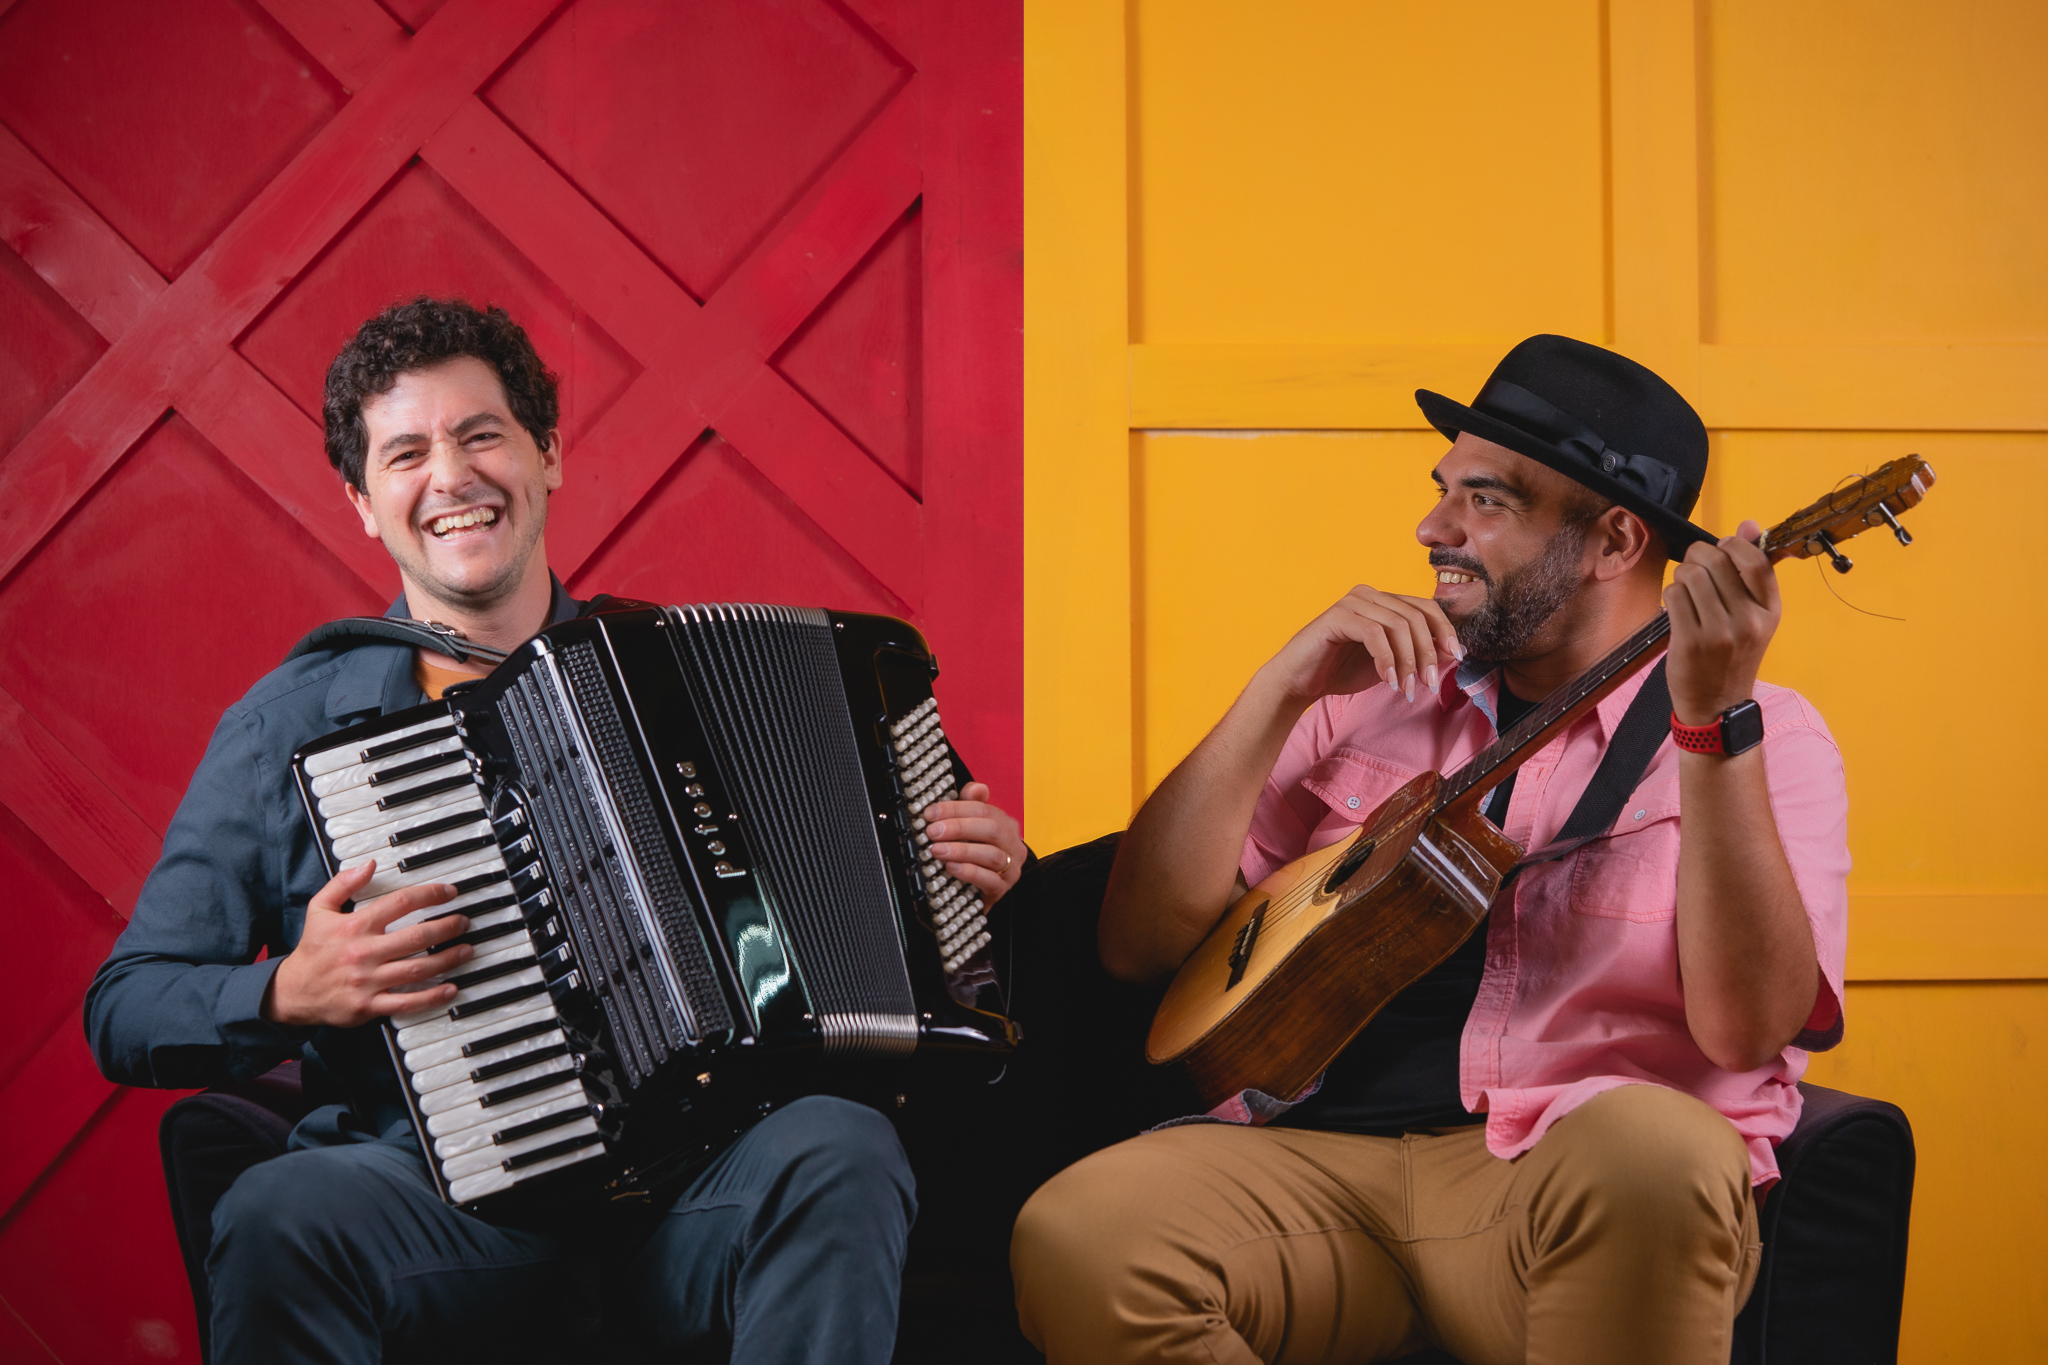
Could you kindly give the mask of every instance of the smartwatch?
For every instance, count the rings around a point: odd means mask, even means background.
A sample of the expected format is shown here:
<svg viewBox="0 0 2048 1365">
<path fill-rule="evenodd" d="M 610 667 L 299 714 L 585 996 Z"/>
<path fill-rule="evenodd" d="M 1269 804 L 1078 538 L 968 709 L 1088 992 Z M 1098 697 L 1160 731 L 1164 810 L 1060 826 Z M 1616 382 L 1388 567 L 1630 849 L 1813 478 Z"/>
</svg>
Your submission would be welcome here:
<svg viewBox="0 0 2048 1365">
<path fill-rule="evenodd" d="M 1736 756 L 1760 745 L 1764 730 L 1760 706 L 1751 698 L 1725 710 L 1710 725 L 1697 727 L 1684 725 L 1673 712 L 1670 725 L 1674 741 L 1681 749 L 1694 753 Z"/>
</svg>

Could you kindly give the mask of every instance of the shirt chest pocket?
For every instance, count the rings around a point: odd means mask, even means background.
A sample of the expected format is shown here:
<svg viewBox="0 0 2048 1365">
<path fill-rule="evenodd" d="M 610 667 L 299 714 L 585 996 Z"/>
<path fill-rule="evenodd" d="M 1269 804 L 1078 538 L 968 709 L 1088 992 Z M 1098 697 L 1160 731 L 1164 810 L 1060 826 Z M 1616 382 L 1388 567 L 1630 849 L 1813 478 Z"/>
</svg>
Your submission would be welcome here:
<svg viewBox="0 0 2048 1365">
<path fill-rule="evenodd" d="M 1667 921 L 1674 918 L 1680 830 L 1676 780 L 1646 783 L 1634 793 L 1608 835 L 1587 845 L 1574 854 L 1569 906 L 1573 913 L 1641 922 Z"/>
<path fill-rule="evenodd" d="M 1355 750 L 1340 747 L 1318 761 L 1301 781 L 1302 788 L 1327 808 L 1327 819 L 1309 822 L 1316 828 L 1335 822 L 1362 825 L 1379 806 L 1419 772 Z"/>
</svg>

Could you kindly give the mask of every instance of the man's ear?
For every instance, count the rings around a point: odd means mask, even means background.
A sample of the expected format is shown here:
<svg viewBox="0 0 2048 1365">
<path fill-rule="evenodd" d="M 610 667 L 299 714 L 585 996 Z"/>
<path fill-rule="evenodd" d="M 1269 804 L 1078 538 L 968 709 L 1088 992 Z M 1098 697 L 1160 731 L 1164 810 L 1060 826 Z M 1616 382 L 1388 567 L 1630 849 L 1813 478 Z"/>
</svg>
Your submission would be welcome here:
<svg viewBox="0 0 2048 1365">
<path fill-rule="evenodd" d="M 368 495 L 363 491 L 344 479 L 344 490 L 352 507 L 356 510 L 361 520 L 365 534 L 374 539 L 381 539 Z"/>
<path fill-rule="evenodd" d="M 543 466 L 544 486 L 549 493 L 559 489 L 563 481 L 563 449 L 559 429 L 548 432 L 546 444 L 539 450 Z"/>
<path fill-rule="evenodd" d="M 1595 552 L 1594 576 L 1597 580 L 1606 581 L 1619 578 L 1633 571 L 1646 560 L 1659 557 L 1661 543 L 1640 517 L 1616 503 L 1610 506 L 1595 519 L 1586 539 Z"/>
</svg>

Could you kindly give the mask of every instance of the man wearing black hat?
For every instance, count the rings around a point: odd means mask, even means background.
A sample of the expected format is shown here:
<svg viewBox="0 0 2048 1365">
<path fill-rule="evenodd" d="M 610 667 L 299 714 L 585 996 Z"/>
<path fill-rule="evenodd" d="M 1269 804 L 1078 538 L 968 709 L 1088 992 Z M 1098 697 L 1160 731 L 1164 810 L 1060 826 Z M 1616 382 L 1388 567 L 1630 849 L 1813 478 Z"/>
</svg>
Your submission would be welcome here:
<svg viewBox="0 0 2048 1365">
<path fill-rule="evenodd" d="M 1758 1257 L 1755 1189 L 1777 1179 L 1773 1147 L 1796 1123 L 1807 1052 L 1839 1040 L 1846 909 L 1846 797 L 1839 754 L 1819 717 L 1799 696 L 1755 677 L 1781 611 L 1776 582 L 1751 523 L 1720 541 L 1687 520 L 1707 471 L 1707 433 L 1671 386 L 1625 357 L 1564 337 L 1538 336 L 1513 349 L 1469 407 L 1424 391 L 1417 402 L 1453 445 L 1432 470 L 1441 498 L 1417 529 L 1438 582 L 1428 599 L 1356 587 L 1263 666 L 1216 728 L 1146 802 L 1123 841 L 1099 928 L 1104 965 L 1130 981 L 1171 974 L 1250 883 L 1353 832 L 1387 796 L 1426 768 L 1449 773 L 1664 609 L 1672 624 L 1664 676 L 1641 671 L 1489 793 L 1482 809 L 1524 848 L 1541 849 L 1565 826 L 1624 718 L 1653 706 L 1673 729 L 1604 836 L 1517 876 L 1464 947 L 1389 1003 L 1303 1095 L 1234 1097 L 1197 1122 L 1158 1130 L 1089 1157 L 1055 1178 L 1025 1207 L 1012 1242 L 1021 1320 L 1051 1361 L 1387 1361 L 1436 1345 L 1467 1361 L 1727 1361 L 1732 1318 L 1749 1292 Z"/>
</svg>

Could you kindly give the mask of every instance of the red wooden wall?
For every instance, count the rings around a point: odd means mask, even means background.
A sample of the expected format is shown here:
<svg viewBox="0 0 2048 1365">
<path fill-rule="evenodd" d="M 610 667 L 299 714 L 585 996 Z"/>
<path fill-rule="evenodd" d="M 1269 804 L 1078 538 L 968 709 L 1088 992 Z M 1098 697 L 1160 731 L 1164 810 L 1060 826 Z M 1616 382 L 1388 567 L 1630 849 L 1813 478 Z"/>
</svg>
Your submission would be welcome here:
<svg viewBox="0 0 2048 1365">
<path fill-rule="evenodd" d="M 906 615 L 924 627 L 945 667 L 940 694 L 970 760 L 1014 808 L 1021 790 L 1020 16 L 1009 0 L 0 0 L 0 915 L 11 963 L 0 1013 L 0 1361 L 196 1360 L 196 1346 L 161 1185 L 153 1126 L 169 1096 L 113 1090 L 92 1069 L 78 1021 L 82 990 L 121 924 L 216 716 L 319 620 L 382 609 L 397 581 L 380 547 L 361 536 L 321 455 L 317 417 L 324 364 L 357 323 L 391 301 L 424 291 L 505 305 L 563 377 L 568 483 L 551 505 L 550 560 L 573 588 L 670 601 L 774 599 Z"/>
</svg>

